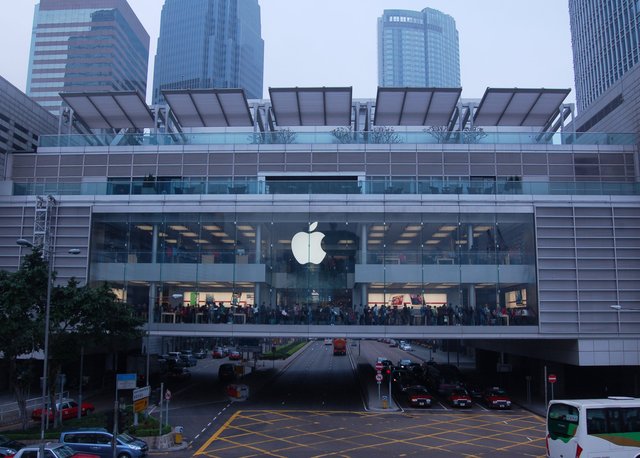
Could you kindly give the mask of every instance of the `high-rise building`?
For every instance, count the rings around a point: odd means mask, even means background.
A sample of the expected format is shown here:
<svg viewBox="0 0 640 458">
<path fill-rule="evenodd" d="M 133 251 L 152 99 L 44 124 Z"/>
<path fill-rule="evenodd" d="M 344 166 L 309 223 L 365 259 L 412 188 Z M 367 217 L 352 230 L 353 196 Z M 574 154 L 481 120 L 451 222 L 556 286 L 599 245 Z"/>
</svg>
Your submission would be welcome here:
<svg viewBox="0 0 640 458">
<path fill-rule="evenodd" d="M 155 104 L 163 100 L 161 90 L 172 89 L 221 88 L 243 88 L 249 98 L 262 98 L 264 58 L 264 42 L 261 37 L 260 7 L 257 0 L 166 0 L 162 10 L 160 33 L 155 61 L 153 99 Z"/>
<path fill-rule="evenodd" d="M 618 0 L 603 2 L 588 0 L 569 0 L 569 4 L 577 104 L 578 112 L 582 113 L 596 100 L 625 76 L 640 60 L 640 2 L 636 0 Z"/>
<path fill-rule="evenodd" d="M 61 103 L 60 92 L 119 90 L 137 91 L 144 95 L 146 91 L 150 37 L 126 0 L 41 0 L 35 7 L 27 86 L 27 94 L 54 114 L 58 114 Z"/>
<path fill-rule="evenodd" d="M 454 19 L 448 15 L 430 8 L 426 8 L 419 12 L 406 10 L 385 10 L 382 17 L 378 18 L 378 82 L 381 87 L 460 87 L 459 38 Z"/>
</svg>

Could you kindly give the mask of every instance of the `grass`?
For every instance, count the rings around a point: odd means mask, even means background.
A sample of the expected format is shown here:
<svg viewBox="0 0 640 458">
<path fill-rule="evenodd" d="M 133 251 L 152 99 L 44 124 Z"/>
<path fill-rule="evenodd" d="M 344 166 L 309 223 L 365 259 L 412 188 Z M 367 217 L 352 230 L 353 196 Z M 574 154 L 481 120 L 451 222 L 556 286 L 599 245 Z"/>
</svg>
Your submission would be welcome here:
<svg viewBox="0 0 640 458">
<path fill-rule="evenodd" d="M 296 353 L 298 351 L 306 344 L 306 341 L 295 341 L 288 344 L 278 347 L 275 352 L 268 353 L 264 353 L 261 357 L 261 359 L 266 360 L 285 359 Z"/>
</svg>

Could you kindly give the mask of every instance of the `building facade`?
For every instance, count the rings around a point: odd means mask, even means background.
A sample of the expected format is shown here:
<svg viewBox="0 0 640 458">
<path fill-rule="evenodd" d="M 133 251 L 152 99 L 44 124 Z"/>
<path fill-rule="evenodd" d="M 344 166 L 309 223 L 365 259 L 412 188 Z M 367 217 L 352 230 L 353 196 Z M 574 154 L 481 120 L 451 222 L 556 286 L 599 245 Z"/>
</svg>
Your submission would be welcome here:
<svg viewBox="0 0 640 458">
<path fill-rule="evenodd" d="M 241 88 L 245 90 L 249 98 L 263 98 L 264 43 L 261 36 L 260 7 L 257 0 L 166 0 L 162 10 L 160 34 L 155 62 L 153 99 L 155 104 L 162 100 L 162 90 L 177 89 L 218 88 Z"/>
<path fill-rule="evenodd" d="M 378 84 L 383 87 L 460 87 L 459 40 L 454 18 L 430 7 L 419 12 L 406 10 L 385 10 L 378 20 Z"/>
<path fill-rule="evenodd" d="M 146 87 L 149 52 L 149 36 L 126 0 L 42 0 L 35 7 L 26 93 L 53 114 L 58 115 L 62 102 L 59 92 L 130 90 L 146 94 Z"/>
<path fill-rule="evenodd" d="M 577 107 L 580 114 L 609 89 L 626 75 L 640 60 L 640 6 L 636 0 L 617 0 L 610 2 L 596 2 L 588 0 L 569 0 L 569 6 L 574 64 Z"/>
<path fill-rule="evenodd" d="M 332 336 L 462 340 L 470 347 L 500 355 L 501 367 L 540 375 L 547 364 L 561 377 L 566 367 L 636 367 L 640 362 L 640 197 L 636 135 L 546 130 L 561 113 L 568 90 L 488 88 L 480 103 L 459 99 L 461 90 L 425 88 L 379 88 L 376 99 L 352 100 L 351 88 L 271 88 L 269 100 L 250 101 L 241 90 L 167 91 L 164 96 L 180 126 L 153 127 L 162 113 L 153 112 L 138 98 L 114 94 L 129 116 L 113 113 L 107 120 L 113 126 L 133 122 L 147 131 L 128 129 L 109 134 L 42 137 L 37 153 L 11 154 L 0 198 L 0 269 L 17 270 L 22 252 L 15 240 L 36 238 L 36 221 L 49 220 L 57 281 L 109 282 L 118 297 L 147 319 L 151 352 L 163 353 L 167 339 L 183 336 L 215 337 Z M 112 106 L 114 102 L 98 96 L 75 106 Z M 81 108 L 74 111 L 90 127 L 103 123 Z M 67 255 L 69 248 L 81 248 L 80 256 Z"/>
<path fill-rule="evenodd" d="M 44 134 L 51 135 L 58 133 L 58 119 L 47 111 L 5 79 L 0 76 L 0 176 L 5 177 L 5 166 L 7 154 L 11 151 L 31 152 L 35 151 L 38 144 L 39 136 Z"/>
</svg>

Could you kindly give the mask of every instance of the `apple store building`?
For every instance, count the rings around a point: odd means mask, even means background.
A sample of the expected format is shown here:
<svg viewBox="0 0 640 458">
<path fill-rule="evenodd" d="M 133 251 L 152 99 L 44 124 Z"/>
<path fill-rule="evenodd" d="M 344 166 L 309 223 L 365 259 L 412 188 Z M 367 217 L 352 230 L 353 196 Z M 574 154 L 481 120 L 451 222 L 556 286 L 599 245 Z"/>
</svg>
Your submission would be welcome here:
<svg viewBox="0 0 640 458">
<path fill-rule="evenodd" d="M 76 122 L 59 135 L 41 137 L 38 151 L 8 153 L 4 181 L 0 181 L 0 216 L 2 223 L 0 269 L 16 269 L 21 255 L 15 239 L 44 237 L 53 244 L 58 282 L 73 276 L 92 284 L 108 281 L 116 295 L 149 320 L 149 329 L 160 335 L 199 333 L 203 335 L 263 335 L 268 325 L 285 325 L 305 336 L 329 325 L 345 334 L 376 325 L 376 332 L 426 337 L 443 333 L 474 336 L 564 340 L 567 350 L 562 357 L 577 364 L 615 364 L 616 358 L 639 359 L 640 314 L 629 313 L 622 322 L 611 304 L 627 309 L 640 308 L 640 198 L 637 138 L 632 134 L 567 132 L 564 125 L 573 115 L 565 89 L 488 89 L 481 99 L 460 99 L 461 89 L 415 88 L 379 88 L 375 99 L 353 99 L 351 88 L 271 88 L 269 100 L 247 100 L 242 90 L 226 89 L 165 91 L 166 105 L 149 107 L 137 93 L 62 94 L 66 108 Z M 635 348 L 598 357 L 596 341 L 634 341 Z M 72 246 L 83 250 L 78 258 L 65 255 Z"/>
</svg>

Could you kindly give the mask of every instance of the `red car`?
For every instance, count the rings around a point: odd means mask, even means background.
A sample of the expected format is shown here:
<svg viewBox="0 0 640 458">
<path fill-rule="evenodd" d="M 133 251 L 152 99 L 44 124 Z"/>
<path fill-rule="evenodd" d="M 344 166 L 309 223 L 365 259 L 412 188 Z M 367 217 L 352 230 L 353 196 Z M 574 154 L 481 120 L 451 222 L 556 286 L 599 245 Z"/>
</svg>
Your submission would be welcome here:
<svg viewBox="0 0 640 458">
<path fill-rule="evenodd" d="M 62 420 L 66 420 L 78 417 L 78 409 L 79 407 L 77 402 L 71 399 L 63 399 L 63 401 L 56 403 L 56 415 L 62 415 Z M 95 408 L 93 404 L 83 402 L 81 407 L 81 415 L 84 416 L 94 412 Z M 34 421 L 41 421 L 42 409 L 38 408 L 33 410 L 31 417 Z M 50 422 L 54 421 L 53 411 L 50 408 L 48 414 Z"/>
<path fill-rule="evenodd" d="M 240 352 L 233 350 L 235 351 L 231 351 L 229 355 L 229 360 L 241 360 L 242 358 L 242 356 Z"/>
<path fill-rule="evenodd" d="M 483 396 L 483 400 L 487 407 L 493 409 L 510 409 L 512 403 L 510 398 L 504 390 L 498 387 L 493 387 L 487 390 L 486 390 Z"/>
<path fill-rule="evenodd" d="M 467 390 L 463 388 L 454 388 L 450 393 L 447 398 L 448 403 L 453 407 L 472 407 L 472 400 L 471 396 Z"/>
<path fill-rule="evenodd" d="M 212 352 L 212 357 L 215 359 L 220 359 L 226 357 L 226 351 L 221 347 L 216 347 Z"/>
<path fill-rule="evenodd" d="M 431 407 L 433 402 L 433 398 L 425 387 L 420 385 L 414 385 L 407 388 L 405 392 L 408 401 L 411 406 L 420 407 Z"/>
</svg>

